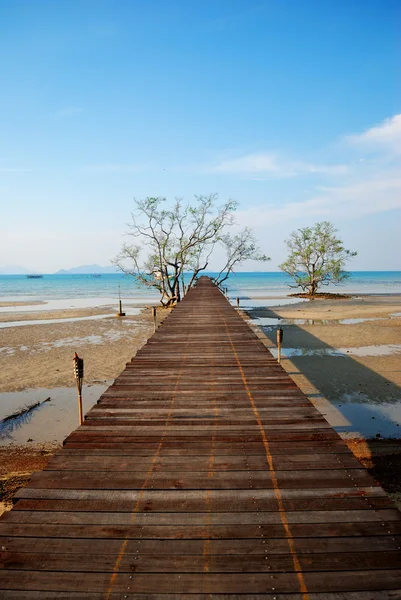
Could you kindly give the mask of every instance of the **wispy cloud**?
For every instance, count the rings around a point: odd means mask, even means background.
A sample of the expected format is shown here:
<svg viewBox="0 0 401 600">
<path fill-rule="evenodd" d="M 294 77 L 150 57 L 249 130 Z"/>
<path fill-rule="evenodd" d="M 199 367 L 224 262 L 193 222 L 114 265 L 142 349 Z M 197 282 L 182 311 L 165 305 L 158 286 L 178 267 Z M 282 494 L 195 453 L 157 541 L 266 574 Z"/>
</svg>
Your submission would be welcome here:
<svg viewBox="0 0 401 600">
<path fill-rule="evenodd" d="M 315 165 L 304 162 L 278 161 L 271 154 L 265 164 L 258 154 L 256 160 L 252 160 L 252 155 L 223 163 L 223 172 L 233 173 L 242 169 L 242 173 L 261 171 L 264 166 L 270 166 L 271 173 L 299 175 L 307 173 L 319 173 L 323 176 L 318 185 L 312 186 L 307 193 L 308 197 L 295 202 L 291 200 L 287 202 L 265 204 L 240 213 L 240 222 L 256 227 L 275 222 L 289 222 L 295 219 L 302 219 L 307 215 L 308 219 L 355 218 L 401 208 L 401 115 L 396 115 L 361 133 L 344 137 L 348 158 L 352 157 L 348 164 Z M 340 150 L 344 153 L 344 145 Z"/>
<path fill-rule="evenodd" d="M 149 169 L 149 164 L 128 164 L 119 164 L 105 163 L 107 164 L 88 165 L 84 167 L 84 170 L 89 172 L 104 173 L 137 173 L 145 171 Z"/>
<path fill-rule="evenodd" d="M 66 107 L 56 111 L 55 116 L 58 118 L 65 118 L 74 116 L 82 113 L 83 109 L 81 107 L 73 106 L 69 106 L 71 107 Z"/>
<path fill-rule="evenodd" d="M 253 153 L 229 160 L 224 160 L 208 168 L 211 172 L 234 175 L 247 176 L 254 178 L 268 177 L 281 178 L 294 177 L 307 174 L 338 175 L 344 174 L 349 170 L 346 164 L 336 164 L 330 165 L 305 163 L 307 162 L 280 159 L 276 155 L 269 153 Z"/>
<path fill-rule="evenodd" d="M 210 169 L 215 172 L 226 173 L 233 174 L 231 173 L 249 174 L 272 173 L 277 173 L 279 169 L 276 159 L 273 155 L 267 154 L 252 154 L 229 160 L 224 160 Z"/>
<path fill-rule="evenodd" d="M 370 214 L 375 214 L 394 209 L 401 208 L 401 178 L 395 178 L 372 181 L 359 182 L 352 185 L 327 188 L 322 189 L 319 193 L 306 200 L 297 202 L 285 202 L 279 205 L 275 204 L 266 204 L 261 207 L 255 207 L 238 213 L 238 218 L 241 223 L 257 228 L 268 224 L 291 221 L 304 218 L 307 214 L 308 219 L 355 218 Z"/>
<path fill-rule="evenodd" d="M 381 123 L 365 131 L 360 134 L 347 136 L 345 139 L 349 144 L 358 146 L 361 148 L 369 149 L 379 151 L 387 151 L 401 153 L 401 113 L 385 120 Z"/>
</svg>

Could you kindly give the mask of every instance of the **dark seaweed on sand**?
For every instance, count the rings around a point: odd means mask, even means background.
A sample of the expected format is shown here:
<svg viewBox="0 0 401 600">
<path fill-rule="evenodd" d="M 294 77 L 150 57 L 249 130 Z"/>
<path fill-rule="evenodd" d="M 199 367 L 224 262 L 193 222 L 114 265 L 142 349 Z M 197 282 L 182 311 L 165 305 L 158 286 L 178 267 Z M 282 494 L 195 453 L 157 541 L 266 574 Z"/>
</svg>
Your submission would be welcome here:
<svg viewBox="0 0 401 600">
<path fill-rule="evenodd" d="M 18 429 L 31 420 L 34 410 L 41 406 L 42 404 L 51 400 L 49 397 L 42 401 L 38 401 L 29 405 L 24 406 L 13 413 L 3 418 L 0 422 L 0 438 L 9 438 L 14 430 Z"/>
</svg>

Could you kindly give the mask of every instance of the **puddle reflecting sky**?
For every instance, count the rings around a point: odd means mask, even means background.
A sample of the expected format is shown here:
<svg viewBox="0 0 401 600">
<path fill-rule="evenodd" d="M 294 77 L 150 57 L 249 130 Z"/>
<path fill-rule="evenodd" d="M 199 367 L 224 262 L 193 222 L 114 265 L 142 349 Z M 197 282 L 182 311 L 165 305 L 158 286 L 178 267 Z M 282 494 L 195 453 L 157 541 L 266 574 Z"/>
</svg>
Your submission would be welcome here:
<svg viewBox="0 0 401 600">
<path fill-rule="evenodd" d="M 307 319 L 297 318 L 293 319 L 272 317 L 255 317 L 251 319 L 256 324 L 265 328 L 278 326 L 279 325 L 322 325 L 326 326 L 337 325 L 352 325 L 367 322 L 382 321 L 388 319 L 385 317 L 357 318 L 339 319 Z M 394 313 L 391 318 L 396 318 L 398 314 Z"/>
<path fill-rule="evenodd" d="M 278 298 L 267 298 L 262 299 L 254 298 L 240 298 L 240 308 L 250 309 L 265 308 L 282 306 L 300 303 L 303 302 L 307 302 L 308 300 L 301 298 L 290 298 L 286 297 Z M 228 299 L 233 306 L 236 306 L 236 297 L 229 297 Z"/>
<path fill-rule="evenodd" d="M 326 398 L 318 399 L 312 398 L 313 404 L 320 410 L 327 420 L 342 437 L 356 437 L 363 436 L 367 438 L 384 437 L 401 438 L 401 397 L 392 403 L 384 402 L 379 403 L 375 402 L 365 394 L 359 393 L 343 394 L 338 401 L 330 402 Z"/>
<path fill-rule="evenodd" d="M 41 388 L 19 392 L 0 393 L 0 419 L 27 405 L 50 398 L 50 402 L 46 402 L 29 413 L 26 418 L 14 421 L 15 427 L 10 427 L 10 422 L 6 422 L 5 426 L 0 426 L 0 445 L 12 443 L 25 444 L 30 438 L 33 443 L 54 441 L 62 442 L 65 437 L 78 426 L 78 415 L 77 392 L 75 387 L 49 389 Z M 83 393 L 83 402 L 84 414 L 88 411 L 98 399 L 111 382 L 100 385 L 84 386 Z"/>
<path fill-rule="evenodd" d="M 117 318 L 115 313 L 106 313 L 108 314 L 77 317 L 71 317 L 56 319 L 41 319 L 33 320 L 13 321 L 9 321 L 0 323 L 0 328 L 20 327 L 21 326 L 51 324 L 59 324 L 71 322 L 75 322 L 93 320 L 99 320 L 107 318 Z M 140 314 L 142 309 L 140 308 L 128 308 L 124 310 L 127 316 L 135 316 Z M 125 322 L 122 319 L 121 322 Z"/>
<path fill-rule="evenodd" d="M 38 305 L 7 307 L 0 307 L 0 313 L 11 313 L 11 314 L 28 312 L 33 313 L 55 310 L 66 310 L 79 309 L 98 308 L 106 306 L 112 307 L 118 310 L 118 299 L 113 297 L 93 298 L 78 298 L 54 299 L 46 301 L 42 304 Z M 122 298 L 123 309 L 128 305 L 143 306 L 147 299 Z M 25 299 L 27 302 L 38 299 L 35 297 L 26 297 Z M 3 301 L 7 301 L 12 302 L 15 298 L 3 298 Z M 18 297 L 18 302 L 24 301 L 23 297 Z M 155 302 L 153 298 L 153 305 Z"/>
<path fill-rule="evenodd" d="M 297 357 L 324 356 L 340 357 L 355 356 L 363 357 L 370 356 L 376 357 L 379 356 L 387 356 L 399 353 L 401 353 L 401 344 L 389 344 L 387 345 L 378 345 L 343 348 L 297 348 L 282 348 L 282 357 L 286 358 Z M 277 358 L 277 348 L 269 348 L 275 358 Z"/>
</svg>

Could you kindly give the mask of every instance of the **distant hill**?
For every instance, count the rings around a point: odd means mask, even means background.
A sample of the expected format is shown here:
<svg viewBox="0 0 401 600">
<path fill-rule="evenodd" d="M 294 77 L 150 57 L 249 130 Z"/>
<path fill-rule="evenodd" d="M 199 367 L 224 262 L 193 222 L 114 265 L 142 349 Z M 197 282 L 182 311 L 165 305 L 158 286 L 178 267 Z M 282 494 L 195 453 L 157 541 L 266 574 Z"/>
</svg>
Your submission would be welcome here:
<svg viewBox="0 0 401 600">
<path fill-rule="evenodd" d="M 74 274 L 111 274 L 120 272 L 116 267 L 112 266 L 102 266 L 95 264 L 90 265 L 83 265 L 75 267 L 68 269 L 62 269 L 56 272 L 55 275 Z"/>
<path fill-rule="evenodd" d="M 7 266 L 0 267 L 0 274 L 7 275 L 32 274 L 33 272 L 30 270 L 25 268 L 25 267 L 14 265 L 5 265 Z"/>
</svg>

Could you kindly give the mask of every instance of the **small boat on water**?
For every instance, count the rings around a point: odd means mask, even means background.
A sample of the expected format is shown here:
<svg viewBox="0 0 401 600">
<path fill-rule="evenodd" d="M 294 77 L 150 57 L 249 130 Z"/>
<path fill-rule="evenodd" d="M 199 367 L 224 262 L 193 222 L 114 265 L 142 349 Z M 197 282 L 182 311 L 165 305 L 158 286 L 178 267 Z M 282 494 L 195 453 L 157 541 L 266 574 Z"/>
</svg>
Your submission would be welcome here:
<svg viewBox="0 0 401 600">
<path fill-rule="evenodd" d="M 27 278 L 32 279 L 39 279 L 43 278 L 43 275 L 41 274 L 30 274 L 26 275 Z"/>
</svg>

